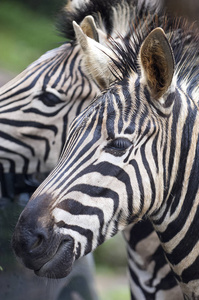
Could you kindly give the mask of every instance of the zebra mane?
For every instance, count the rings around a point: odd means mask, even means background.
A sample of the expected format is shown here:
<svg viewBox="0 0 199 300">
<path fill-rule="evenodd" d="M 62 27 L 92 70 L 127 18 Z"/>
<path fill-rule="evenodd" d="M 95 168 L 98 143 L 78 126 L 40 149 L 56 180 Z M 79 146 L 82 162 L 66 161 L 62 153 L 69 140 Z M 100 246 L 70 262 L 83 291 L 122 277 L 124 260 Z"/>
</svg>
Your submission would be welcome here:
<svg viewBox="0 0 199 300">
<path fill-rule="evenodd" d="M 163 28 L 169 40 L 172 47 L 176 64 L 176 72 L 178 83 L 184 81 L 190 91 L 194 90 L 197 84 L 196 78 L 199 74 L 199 36 L 195 27 L 191 25 L 184 18 L 173 18 L 166 14 L 162 9 L 159 0 L 72 0 L 68 0 L 67 4 L 63 9 L 59 16 L 57 23 L 57 28 L 62 36 L 70 40 L 75 40 L 75 35 L 72 23 L 73 20 L 80 24 L 86 16 L 91 15 L 93 16 L 98 27 L 106 32 L 107 36 L 112 37 L 112 46 L 118 56 L 118 60 L 114 61 L 116 69 L 120 70 L 123 78 L 133 71 L 139 73 L 139 69 L 137 63 L 140 46 L 148 34 L 157 27 Z M 118 43 L 114 39 L 114 33 L 120 34 L 123 41 L 122 45 Z M 118 72 L 113 70 L 114 75 L 120 80 L 123 79 L 117 77 Z"/>
<path fill-rule="evenodd" d="M 122 34 L 128 34 L 129 25 L 133 15 L 135 14 L 135 7 L 137 12 L 140 18 L 147 8 L 152 10 L 154 12 L 159 6 L 159 0 L 98 0 L 70 0 L 65 6 L 62 10 L 58 16 L 56 25 L 58 32 L 68 40 L 75 40 L 75 35 L 72 24 L 72 21 L 76 21 L 79 25 L 85 17 L 89 15 L 93 16 L 98 27 L 104 31 L 108 36 L 113 34 L 113 32 L 119 32 Z"/>
<path fill-rule="evenodd" d="M 154 16 L 150 12 L 141 18 L 134 16 L 132 23 L 130 26 L 130 36 L 123 37 L 123 43 L 119 43 L 113 39 L 111 40 L 111 44 L 117 57 L 117 60 L 113 60 L 114 64 L 112 71 L 117 79 L 120 81 L 129 76 L 133 72 L 140 74 L 140 71 L 138 63 L 139 51 L 144 40 L 153 29 L 160 27 L 164 30 L 172 48 L 175 61 L 175 74 L 177 77 L 177 83 L 180 84 L 181 82 L 185 83 L 187 92 L 191 92 L 199 88 L 198 80 L 199 78 L 199 33 L 197 28 L 186 20 L 182 18 L 172 18 L 163 13 L 158 13 Z M 118 74 L 122 74 L 119 77 Z"/>
</svg>

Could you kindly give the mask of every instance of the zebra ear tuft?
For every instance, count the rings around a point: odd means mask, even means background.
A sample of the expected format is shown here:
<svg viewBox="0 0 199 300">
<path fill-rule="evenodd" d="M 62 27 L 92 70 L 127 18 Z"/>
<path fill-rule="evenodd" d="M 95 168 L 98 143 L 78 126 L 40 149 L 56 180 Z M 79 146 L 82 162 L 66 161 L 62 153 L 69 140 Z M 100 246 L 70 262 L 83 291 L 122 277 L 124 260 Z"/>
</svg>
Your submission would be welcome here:
<svg viewBox="0 0 199 300">
<path fill-rule="evenodd" d="M 169 42 L 164 32 L 161 28 L 156 28 L 149 34 L 142 44 L 140 52 L 141 68 L 142 75 L 147 84 L 150 89 L 153 100 L 158 100 L 165 95 L 170 87 L 173 79 L 174 71 L 174 59 L 172 50 Z"/>
<path fill-rule="evenodd" d="M 87 17 L 87 19 L 85 18 L 83 22 L 85 21 L 82 27 L 78 25 L 74 20 L 73 25 L 77 41 L 83 51 L 83 62 L 89 75 L 94 79 L 101 89 L 107 88 L 110 84 L 115 78 L 110 70 L 110 65 L 113 63 L 111 57 L 115 56 L 112 51 L 97 41 L 96 42 L 97 36 L 95 29 L 91 28 L 93 26 L 92 19 Z M 90 27 L 87 26 L 90 21 Z"/>
</svg>

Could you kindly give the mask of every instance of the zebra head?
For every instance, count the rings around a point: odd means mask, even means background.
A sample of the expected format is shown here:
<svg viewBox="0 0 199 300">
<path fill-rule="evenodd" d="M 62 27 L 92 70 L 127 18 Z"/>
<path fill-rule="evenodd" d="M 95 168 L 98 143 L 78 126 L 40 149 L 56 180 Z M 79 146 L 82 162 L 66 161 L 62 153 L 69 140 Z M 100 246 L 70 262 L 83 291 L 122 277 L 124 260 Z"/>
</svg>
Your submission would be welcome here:
<svg viewBox="0 0 199 300">
<path fill-rule="evenodd" d="M 173 107 L 174 93 L 175 88 L 173 83 L 174 61 L 171 47 L 162 29 L 156 27 L 142 42 L 136 64 L 133 57 L 131 68 L 129 62 L 128 73 L 118 83 L 113 85 L 99 97 L 73 121 L 61 158 L 57 166 L 33 195 L 18 221 L 13 238 L 13 247 L 16 255 L 20 257 L 26 266 L 34 270 L 39 276 L 56 277 L 64 277 L 70 272 L 74 260 L 92 251 L 106 240 L 125 228 L 129 224 L 153 213 L 154 209 L 158 209 L 163 196 L 162 186 L 163 176 L 163 168 L 158 154 L 163 151 L 164 145 L 163 141 L 166 135 L 166 126 Z M 121 62 L 127 63 L 125 53 L 121 58 Z M 125 72 L 121 67 L 121 72 Z"/>
<path fill-rule="evenodd" d="M 91 101 L 99 92 L 99 85 L 94 82 L 89 73 L 83 61 L 85 55 L 78 41 L 75 36 L 72 24 L 73 19 L 77 20 L 82 31 L 86 31 L 89 36 L 88 38 L 93 41 L 93 50 L 98 44 L 106 53 L 108 42 L 108 28 L 103 27 L 103 23 L 96 25 L 93 15 L 88 15 L 88 11 L 95 16 L 97 7 L 90 8 L 89 4 L 84 1 L 70 1 L 64 9 L 64 20 L 60 21 L 62 30 L 68 28 L 69 34 L 65 33 L 64 38 L 71 39 L 58 48 L 52 50 L 43 55 L 20 74 L 0 89 L 0 170 L 5 173 L 18 173 L 29 174 L 37 172 L 49 172 L 54 168 L 60 155 L 67 136 L 69 125 L 72 121 Z M 112 20 L 112 12 L 105 17 Z M 103 18 L 99 13 L 96 19 Z M 96 48 L 96 54 L 100 49 Z M 104 56 L 107 62 L 108 56 Z"/>
<path fill-rule="evenodd" d="M 95 95 L 99 92 L 99 88 L 89 77 L 81 63 L 82 57 L 79 45 L 73 42 L 69 42 L 48 52 L 32 64 L 23 72 L 7 84 L 0 89 L 0 122 L 1 126 L 0 133 L 0 165 L 3 172 L 20 173 L 49 172 L 56 164 L 64 144 L 68 129 L 70 123 L 76 115 L 88 105 Z"/>
<path fill-rule="evenodd" d="M 80 0 L 72 0 L 64 7 L 57 24 L 59 30 L 69 42 L 64 43 L 63 45 L 44 54 L 19 75 L 4 86 L 0 88 L 0 122 L 1 126 L 0 133 L 0 170 L 5 173 L 16 173 L 31 174 L 37 172 L 49 172 L 56 164 L 65 142 L 69 127 L 72 121 L 91 101 L 99 92 L 101 88 L 108 87 L 115 78 L 107 68 L 102 69 L 102 61 L 105 66 L 110 63 L 110 57 L 114 56 L 110 49 L 109 37 L 119 38 L 118 31 L 124 36 L 129 35 L 129 25 L 130 19 L 142 14 L 141 8 L 136 8 L 132 0 L 110 0 L 107 7 L 107 1 L 95 0 L 84 1 Z M 101 57 L 101 61 L 97 61 L 97 56 Z M 85 49 L 85 43 L 89 45 Z M 92 53 L 93 58 L 88 53 Z M 103 71 L 106 78 L 102 75 Z"/>
</svg>

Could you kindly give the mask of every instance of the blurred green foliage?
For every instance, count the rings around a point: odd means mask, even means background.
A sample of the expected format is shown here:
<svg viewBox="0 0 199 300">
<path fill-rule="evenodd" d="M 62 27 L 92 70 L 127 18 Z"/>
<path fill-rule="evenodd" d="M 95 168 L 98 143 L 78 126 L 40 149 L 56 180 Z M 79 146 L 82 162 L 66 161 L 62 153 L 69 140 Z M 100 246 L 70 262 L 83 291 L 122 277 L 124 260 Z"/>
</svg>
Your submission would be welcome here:
<svg viewBox="0 0 199 300">
<path fill-rule="evenodd" d="M 102 287 L 98 290 L 99 294 L 99 299 L 104 300 L 130 300 L 130 293 L 128 284 L 127 273 L 127 256 L 125 244 L 124 240 L 121 233 L 114 237 L 104 243 L 100 246 L 94 251 L 94 255 L 96 267 L 96 270 L 98 275 L 98 279 L 100 282 L 100 278 L 104 278 L 101 284 Z"/>
<path fill-rule="evenodd" d="M 94 253 L 95 261 L 96 264 L 99 270 L 100 268 L 102 272 L 113 272 L 117 271 L 118 273 L 123 272 L 121 273 L 126 272 L 127 261 L 127 257 L 124 239 L 123 240 L 122 234 L 117 234 L 117 235 L 106 242 L 97 248 Z"/>
<path fill-rule="evenodd" d="M 127 287 L 123 288 L 119 287 L 120 288 L 111 289 L 108 291 L 104 293 L 102 294 L 104 295 L 99 295 L 101 300 L 129 300 L 130 298 L 130 292 L 128 288 Z"/>
<path fill-rule="evenodd" d="M 18 1 L 10 1 L 1 0 L 0 5 L 0 68 L 9 70 L 16 73 L 22 70 L 47 51 L 58 46 L 65 41 L 60 37 L 56 31 L 54 24 L 54 19 L 50 18 L 32 10 Z"/>
<path fill-rule="evenodd" d="M 54 16 L 55 13 L 61 8 L 62 8 L 67 1 L 65 0 L 15 0 L 15 3 L 23 4 L 25 6 L 30 9 L 40 13 L 44 14 L 49 17 L 50 16 Z M 8 2 L 9 2 L 9 0 L 5 1 Z"/>
</svg>

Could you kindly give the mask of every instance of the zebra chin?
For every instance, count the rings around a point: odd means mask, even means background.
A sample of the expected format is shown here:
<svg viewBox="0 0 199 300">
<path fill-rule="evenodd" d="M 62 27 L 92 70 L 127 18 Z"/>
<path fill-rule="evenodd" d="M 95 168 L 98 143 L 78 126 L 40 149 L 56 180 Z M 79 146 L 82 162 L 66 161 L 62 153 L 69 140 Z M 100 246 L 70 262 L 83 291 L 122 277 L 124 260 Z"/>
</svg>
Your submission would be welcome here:
<svg viewBox="0 0 199 300">
<path fill-rule="evenodd" d="M 54 229 L 54 220 L 50 215 L 49 198 L 44 195 L 33 200 L 33 202 L 31 199 L 22 213 L 15 228 L 12 240 L 12 247 L 16 255 L 23 264 L 28 268 L 34 271 L 36 275 L 42 277 L 55 278 L 62 278 L 67 276 L 71 271 L 75 259 L 74 248 L 74 239 L 69 235 L 64 235 Z M 49 212 L 48 216 L 45 215 Z"/>
<path fill-rule="evenodd" d="M 68 276 L 72 269 L 73 264 L 74 260 L 72 255 L 70 250 L 69 252 L 69 248 L 68 241 L 63 240 L 57 250 L 56 254 L 40 268 L 38 270 L 34 270 L 34 271 L 37 276 L 51 278 L 57 279 L 62 278 Z"/>
</svg>

